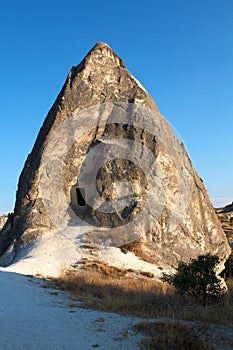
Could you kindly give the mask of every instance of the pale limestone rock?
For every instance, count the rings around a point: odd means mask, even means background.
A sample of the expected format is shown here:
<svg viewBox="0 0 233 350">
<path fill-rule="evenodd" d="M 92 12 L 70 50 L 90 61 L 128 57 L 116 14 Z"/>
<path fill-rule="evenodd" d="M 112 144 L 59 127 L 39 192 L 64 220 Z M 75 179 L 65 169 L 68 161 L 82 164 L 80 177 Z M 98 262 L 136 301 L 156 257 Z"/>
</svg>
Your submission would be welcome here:
<svg viewBox="0 0 233 350">
<path fill-rule="evenodd" d="M 55 219 L 57 212 L 61 214 L 59 218 L 61 224 L 71 218 L 68 227 L 71 239 L 77 234 L 79 247 L 85 244 L 100 250 L 104 246 L 119 246 L 124 252 L 132 251 L 142 259 L 168 271 L 173 271 L 180 260 L 186 261 L 199 255 L 209 253 L 218 255 L 223 264 L 231 253 L 228 242 L 208 197 L 207 191 L 194 169 L 183 146 L 177 141 L 165 119 L 161 116 L 153 100 L 143 87 L 127 70 L 122 60 L 104 43 L 98 43 L 78 66 L 72 68 L 62 89 L 44 122 L 32 151 L 28 157 L 20 177 L 19 181 L 13 221 L 9 223 L 8 228 L 1 233 L 0 253 L 4 253 L 15 239 L 15 257 L 22 246 L 30 243 L 45 232 L 56 229 Z M 86 206 L 79 208 L 75 203 L 77 192 L 75 185 L 81 165 L 89 150 L 98 145 L 110 146 L 118 142 L 122 144 L 122 139 L 130 140 L 148 149 L 147 158 L 153 155 L 151 165 L 154 176 L 148 180 L 138 165 L 127 159 L 118 159 L 106 161 L 97 174 L 96 185 L 100 198 L 93 202 L 93 208 Z M 139 114 L 147 110 L 141 121 L 132 125 L 116 122 L 116 112 L 118 118 L 125 113 Z M 66 156 L 62 161 L 62 174 L 60 183 L 50 182 L 64 148 L 68 148 Z M 147 220 L 154 224 L 147 229 L 148 222 L 142 218 L 134 229 L 130 226 L 125 237 L 124 226 L 134 221 L 146 207 Z M 45 183 L 42 187 L 41 177 L 46 171 L 48 190 L 53 198 L 56 193 L 57 203 L 44 200 Z M 63 202 L 68 202 L 79 218 L 72 219 L 73 214 L 63 209 Z M 104 200 L 104 205 L 112 203 L 113 213 L 98 211 Z M 150 116 L 156 116 L 158 125 L 157 135 L 153 128 L 148 130 L 151 124 Z M 71 143 L 66 134 L 68 128 L 73 135 L 82 131 L 76 141 Z M 163 196 L 159 197 L 158 189 L 152 184 L 155 179 L 163 188 Z M 55 134 L 59 134 L 59 139 L 54 139 L 55 144 L 48 155 L 49 143 Z M 62 128 L 72 115 L 76 115 L 71 124 L 66 125 L 67 129 Z M 46 155 L 51 156 L 50 162 L 44 166 Z M 80 224 L 81 219 L 87 223 L 84 230 Z M 60 196 L 59 184 L 65 192 Z M 84 110 L 90 111 L 90 116 L 83 114 Z M 152 203 L 157 195 L 157 206 Z M 143 150 L 138 159 L 143 159 Z M 79 126 L 75 129 L 75 120 Z M 148 207 L 148 195 L 151 201 Z M 51 209 L 56 211 L 51 216 Z"/>
</svg>

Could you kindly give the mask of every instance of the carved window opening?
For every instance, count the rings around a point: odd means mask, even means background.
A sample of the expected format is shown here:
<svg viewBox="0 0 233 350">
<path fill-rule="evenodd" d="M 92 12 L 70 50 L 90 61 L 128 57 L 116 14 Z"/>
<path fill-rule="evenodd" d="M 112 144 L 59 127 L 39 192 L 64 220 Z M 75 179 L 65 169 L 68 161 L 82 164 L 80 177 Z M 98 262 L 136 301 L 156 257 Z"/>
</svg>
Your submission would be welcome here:
<svg viewBox="0 0 233 350">
<path fill-rule="evenodd" d="M 78 206 L 86 206 L 85 193 L 85 189 L 83 188 L 76 188 L 76 194 L 77 202 Z"/>
</svg>

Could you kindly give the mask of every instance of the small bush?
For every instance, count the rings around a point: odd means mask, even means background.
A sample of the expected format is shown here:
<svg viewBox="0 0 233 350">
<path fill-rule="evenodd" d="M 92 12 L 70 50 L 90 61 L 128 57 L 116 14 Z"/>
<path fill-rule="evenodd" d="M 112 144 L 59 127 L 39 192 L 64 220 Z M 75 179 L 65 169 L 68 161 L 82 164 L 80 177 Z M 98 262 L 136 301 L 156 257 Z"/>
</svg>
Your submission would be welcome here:
<svg viewBox="0 0 233 350">
<path fill-rule="evenodd" d="M 230 226 L 233 226 L 233 217 L 231 217 L 229 221 Z"/>
<path fill-rule="evenodd" d="M 223 216 L 218 216 L 218 217 L 221 223 L 222 222 L 226 222 L 227 221 L 225 217 Z"/>
<path fill-rule="evenodd" d="M 178 270 L 176 274 L 172 275 L 163 274 L 162 280 L 174 286 L 179 293 L 192 295 L 201 300 L 205 304 L 212 298 L 220 295 L 225 291 L 222 285 L 221 281 L 216 275 L 216 269 L 219 263 L 219 257 L 209 254 L 200 256 L 196 259 L 192 259 L 190 263 L 180 262 L 178 266 Z"/>
</svg>

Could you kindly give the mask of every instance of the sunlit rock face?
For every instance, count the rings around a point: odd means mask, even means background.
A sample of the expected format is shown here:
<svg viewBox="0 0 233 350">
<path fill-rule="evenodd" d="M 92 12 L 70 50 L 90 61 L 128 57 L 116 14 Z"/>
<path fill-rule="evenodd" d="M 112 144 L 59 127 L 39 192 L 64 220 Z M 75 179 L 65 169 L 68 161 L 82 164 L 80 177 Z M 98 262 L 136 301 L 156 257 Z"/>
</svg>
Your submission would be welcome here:
<svg viewBox="0 0 233 350">
<path fill-rule="evenodd" d="M 7 216 L 5 215 L 1 216 L 0 217 L 0 230 L 3 228 L 7 220 Z"/>
<path fill-rule="evenodd" d="M 27 159 L 19 180 L 14 215 L 1 233 L 0 252 L 7 254 L 11 251 L 11 260 L 14 261 L 21 249 L 46 233 L 55 231 L 74 241 L 77 246 L 98 251 L 110 247 L 120 248 L 124 253 L 131 251 L 141 259 L 157 266 L 162 270 L 171 271 L 175 268 L 180 260 L 186 261 L 199 255 L 209 253 L 218 255 L 223 264 L 231 252 L 227 240 L 210 202 L 206 189 L 194 169 L 183 145 L 175 136 L 168 123 L 160 114 L 154 101 L 141 84 L 129 73 L 121 59 L 104 43 L 98 43 L 77 67 L 72 68 L 61 91 L 46 118 L 32 150 Z"/>
</svg>

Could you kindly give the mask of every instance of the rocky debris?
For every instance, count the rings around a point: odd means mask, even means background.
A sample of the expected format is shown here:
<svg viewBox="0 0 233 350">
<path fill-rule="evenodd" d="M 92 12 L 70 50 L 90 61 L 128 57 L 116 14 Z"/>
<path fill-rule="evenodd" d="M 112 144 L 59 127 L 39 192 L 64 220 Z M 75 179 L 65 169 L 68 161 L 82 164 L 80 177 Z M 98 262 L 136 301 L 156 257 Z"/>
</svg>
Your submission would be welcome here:
<svg viewBox="0 0 233 350">
<path fill-rule="evenodd" d="M 9 221 L 8 229 L 4 229 L 1 234 L 0 253 L 4 254 L 8 248 L 12 250 L 16 257 L 22 248 L 50 231 L 58 230 L 76 241 L 77 245 L 93 245 L 100 250 L 107 246 L 123 247 L 125 251 L 142 252 L 141 260 L 146 256 L 149 261 L 168 271 L 173 271 L 180 260 L 186 261 L 199 255 L 209 253 L 218 255 L 223 264 L 230 254 L 230 247 L 209 199 L 202 181 L 196 173 L 184 148 L 175 137 L 165 119 L 160 115 L 156 104 L 140 83 L 128 72 L 123 61 L 104 43 L 98 43 L 78 66 L 72 68 L 60 93 L 48 114 L 40 131 L 32 151 L 28 156 L 19 180 L 13 219 Z M 102 155 L 110 154 L 110 158 L 101 164 L 97 163 Z M 96 193 L 95 201 L 91 196 L 90 189 Z M 116 146 L 119 150 L 113 158 Z M 98 148 L 99 154 L 93 153 Z M 151 177 L 145 175 L 146 170 Z M 60 156 L 66 151 L 65 157 Z M 82 171 L 83 177 L 78 176 Z M 85 162 L 90 157 L 91 161 Z"/>
</svg>

